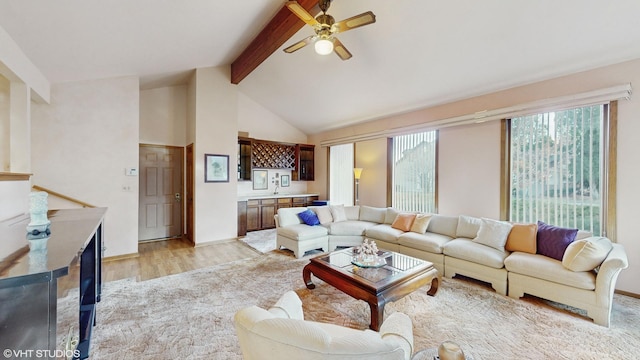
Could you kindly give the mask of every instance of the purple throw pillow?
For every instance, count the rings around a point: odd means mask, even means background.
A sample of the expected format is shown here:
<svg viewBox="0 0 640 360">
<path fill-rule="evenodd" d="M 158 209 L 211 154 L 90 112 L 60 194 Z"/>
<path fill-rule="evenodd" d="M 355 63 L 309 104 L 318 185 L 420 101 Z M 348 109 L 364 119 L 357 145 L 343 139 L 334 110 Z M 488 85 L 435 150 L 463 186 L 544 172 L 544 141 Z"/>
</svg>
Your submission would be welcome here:
<svg viewBox="0 0 640 360">
<path fill-rule="evenodd" d="M 562 261 L 564 253 L 567 248 L 575 239 L 578 233 L 578 229 L 563 228 L 547 224 L 541 221 L 536 222 L 538 226 L 537 237 L 537 253 L 543 255 Z"/>
<path fill-rule="evenodd" d="M 298 214 L 298 215 L 302 221 L 306 224 L 311 226 L 320 225 L 320 222 L 315 212 L 309 209 L 308 209 L 304 211 Z"/>
</svg>

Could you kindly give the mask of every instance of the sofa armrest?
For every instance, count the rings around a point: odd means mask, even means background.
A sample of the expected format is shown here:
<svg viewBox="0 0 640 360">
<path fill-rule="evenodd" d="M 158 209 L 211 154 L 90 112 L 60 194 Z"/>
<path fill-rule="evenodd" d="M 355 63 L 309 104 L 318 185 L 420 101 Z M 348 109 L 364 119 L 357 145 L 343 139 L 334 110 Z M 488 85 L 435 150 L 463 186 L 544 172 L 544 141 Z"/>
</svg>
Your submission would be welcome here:
<svg viewBox="0 0 640 360">
<path fill-rule="evenodd" d="M 613 247 L 599 268 L 596 280 L 596 291 L 608 297 L 612 295 L 615 288 L 615 281 L 620 271 L 628 267 L 628 259 L 625 251 L 622 245 L 618 244 L 613 244 Z"/>
<path fill-rule="evenodd" d="M 303 320 L 303 312 L 302 303 L 297 294 L 293 291 L 289 291 L 284 294 L 281 297 L 268 311 L 278 318 L 285 318 Z"/>
<path fill-rule="evenodd" d="M 384 340 L 396 342 L 403 348 L 405 349 L 406 359 L 410 359 L 413 353 L 413 331 L 411 319 L 406 314 L 399 312 L 395 312 L 386 319 L 384 321 L 380 328 L 379 333 Z"/>
<path fill-rule="evenodd" d="M 276 213 L 274 216 L 275 224 L 276 228 L 279 228 L 280 227 L 279 218 L 279 217 Z"/>
</svg>

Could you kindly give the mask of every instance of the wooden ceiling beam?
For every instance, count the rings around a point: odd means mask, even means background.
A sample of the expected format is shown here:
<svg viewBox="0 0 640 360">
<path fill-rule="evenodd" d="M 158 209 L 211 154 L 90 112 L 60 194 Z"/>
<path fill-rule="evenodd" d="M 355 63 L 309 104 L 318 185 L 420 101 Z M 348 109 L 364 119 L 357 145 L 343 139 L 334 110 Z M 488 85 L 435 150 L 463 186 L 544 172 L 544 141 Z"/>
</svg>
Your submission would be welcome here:
<svg viewBox="0 0 640 360">
<path fill-rule="evenodd" d="M 283 5 L 280 10 L 231 65 L 231 83 L 237 84 L 247 76 L 306 24 Z M 316 16 L 320 11 L 318 4 L 319 0 L 297 0 L 298 3 L 308 11 L 311 15 Z"/>
</svg>

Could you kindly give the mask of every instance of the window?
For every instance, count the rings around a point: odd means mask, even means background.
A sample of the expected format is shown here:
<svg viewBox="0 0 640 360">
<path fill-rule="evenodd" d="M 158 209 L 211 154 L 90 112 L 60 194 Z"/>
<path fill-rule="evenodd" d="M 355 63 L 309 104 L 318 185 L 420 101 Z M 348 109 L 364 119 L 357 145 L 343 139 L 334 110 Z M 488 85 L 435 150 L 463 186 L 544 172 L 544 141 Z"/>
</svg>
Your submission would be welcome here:
<svg viewBox="0 0 640 360">
<path fill-rule="evenodd" d="M 432 213 L 436 212 L 437 184 L 436 168 L 437 152 L 437 130 L 412 134 L 396 136 L 392 138 L 392 198 L 392 206 L 400 210 Z"/>
<path fill-rule="evenodd" d="M 344 144 L 342 145 L 335 145 L 330 147 L 329 164 L 329 174 L 330 178 L 329 183 L 329 198 L 332 204 L 341 204 L 350 205 L 354 204 L 354 177 L 353 173 L 354 161 L 354 144 Z"/>
<path fill-rule="evenodd" d="M 607 217 L 606 210 L 608 174 L 607 166 L 610 159 L 608 152 L 609 140 L 609 105 L 596 105 L 542 113 L 514 118 L 508 121 L 509 181 L 509 220 L 517 222 L 535 222 L 539 220 L 555 225 L 591 231 L 595 235 L 605 235 Z"/>
</svg>

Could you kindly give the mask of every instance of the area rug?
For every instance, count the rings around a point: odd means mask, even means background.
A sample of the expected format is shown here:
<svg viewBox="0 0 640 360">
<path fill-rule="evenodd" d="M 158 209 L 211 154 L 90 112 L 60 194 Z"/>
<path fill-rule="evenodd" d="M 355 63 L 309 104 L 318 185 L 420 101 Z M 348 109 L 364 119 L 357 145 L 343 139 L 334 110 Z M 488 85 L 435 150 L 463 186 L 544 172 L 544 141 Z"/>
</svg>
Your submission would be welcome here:
<svg viewBox="0 0 640 360">
<path fill-rule="evenodd" d="M 141 282 L 130 279 L 104 283 L 102 300 L 97 308 L 97 324 L 93 329 L 91 359 L 242 359 L 233 322 L 234 313 L 240 309 L 254 304 L 268 309 L 284 292 L 293 289 L 301 297 L 306 319 L 334 323 L 359 329 L 367 329 L 369 322 L 369 308 L 365 302 L 356 300 L 315 278 L 316 289 L 306 289 L 300 271 L 308 262 L 308 257 L 297 260 L 285 251 L 273 251 L 248 261 L 239 261 Z M 598 326 L 577 312 L 556 308 L 541 300 L 533 298 L 516 300 L 497 294 L 488 287 L 471 281 L 444 278 L 435 297 L 428 296 L 423 288 L 385 307 L 385 316 L 397 311 L 408 314 L 414 325 L 415 351 L 434 347 L 446 340 L 453 340 L 476 359 L 636 359 L 640 341 L 640 300 L 616 294 L 610 329 Z M 74 324 L 77 308 L 77 291 L 72 290 L 67 297 L 59 300 L 59 335 Z"/>
<path fill-rule="evenodd" d="M 276 249 L 276 229 L 269 229 L 265 230 L 247 232 L 246 236 L 239 239 L 251 247 L 262 253 L 267 253 L 275 249 Z"/>
</svg>

